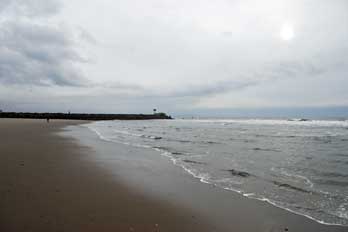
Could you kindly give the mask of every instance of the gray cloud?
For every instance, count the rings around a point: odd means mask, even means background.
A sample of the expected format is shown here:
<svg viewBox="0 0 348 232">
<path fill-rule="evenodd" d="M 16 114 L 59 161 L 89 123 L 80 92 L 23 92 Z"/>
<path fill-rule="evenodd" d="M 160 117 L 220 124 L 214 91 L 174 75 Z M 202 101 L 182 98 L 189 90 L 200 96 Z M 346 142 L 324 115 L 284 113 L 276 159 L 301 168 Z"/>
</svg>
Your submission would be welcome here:
<svg viewBox="0 0 348 232">
<path fill-rule="evenodd" d="M 12 12 L 13 15 L 9 14 L 3 16 L 4 21 L 0 23 L 0 82 L 4 84 L 19 84 L 42 85 L 63 85 L 77 86 L 85 84 L 81 72 L 76 68 L 76 64 L 84 61 L 74 48 L 75 44 L 70 33 L 60 27 L 48 23 L 44 21 L 27 18 L 23 20 L 17 18 L 30 16 L 41 17 L 47 17 L 56 14 L 60 8 L 59 1 L 33 0 L 25 1 L 18 0 L 16 1 L 1 1 L 3 12 Z"/>
<path fill-rule="evenodd" d="M 204 107 L 252 107 L 292 105 L 331 105 L 346 104 L 347 94 L 344 88 L 348 83 L 346 76 L 348 64 L 348 27 L 347 0 L 298 0 L 276 1 L 235 0 L 201 1 L 198 7 L 196 1 L 124 0 L 115 1 L 101 0 L 0 0 L 0 87 L 8 88 L 7 97 L 1 88 L 1 98 L 16 99 L 14 103 L 34 109 L 33 102 L 40 108 L 56 106 L 64 97 L 65 105 L 81 106 L 81 101 L 87 99 L 84 110 L 120 110 L 147 108 L 151 109 L 154 104 L 161 107 L 183 108 Z M 285 26 L 291 28 L 294 34 L 292 40 L 284 39 L 281 34 Z M 48 103 L 41 98 L 43 94 L 51 96 Z M 23 88 L 33 89 L 24 94 Z M 37 95 L 34 99 L 27 97 Z"/>
<path fill-rule="evenodd" d="M 158 94 L 148 91 L 148 95 L 150 96 L 173 97 L 199 97 L 212 95 L 221 94 L 232 91 L 240 91 L 244 89 L 257 84 L 257 82 L 247 81 L 239 81 L 241 82 L 231 80 L 227 80 L 225 81 L 219 81 L 210 83 L 206 83 L 199 85 L 194 85 L 186 86 L 181 89 L 177 89 L 169 93 L 163 92 L 158 93 Z"/>
<path fill-rule="evenodd" d="M 288 60 L 273 62 L 260 71 L 258 75 L 263 76 L 267 75 L 268 79 L 272 80 L 277 79 L 297 78 L 314 77 L 327 74 L 325 73 L 334 73 L 340 71 L 345 71 L 348 64 L 348 48 L 343 46 L 337 50 L 333 49 L 332 51 L 317 54 L 303 60 Z"/>
<path fill-rule="evenodd" d="M 8 7 L 8 6 L 11 2 L 11 0 L 1 0 L 0 3 L 0 12 L 1 12 Z"/>
<path fill-rule="evenodd" d="M 6 14 L 14 14 L 18 17 L 45 17 L 53 15 L 57 13 L 61 9 L 62 5 L 60 1 L 56 0 L 0 0 L 0 12 Z"/>
</svg>

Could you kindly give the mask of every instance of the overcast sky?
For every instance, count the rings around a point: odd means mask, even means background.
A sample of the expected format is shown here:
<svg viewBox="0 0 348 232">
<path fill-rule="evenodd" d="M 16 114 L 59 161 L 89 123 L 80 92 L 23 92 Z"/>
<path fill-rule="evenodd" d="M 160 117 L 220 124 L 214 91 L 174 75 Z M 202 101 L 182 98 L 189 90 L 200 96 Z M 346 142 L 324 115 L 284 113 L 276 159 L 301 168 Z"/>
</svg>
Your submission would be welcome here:
<svg viewBox="0 0 348 232">
<path fill-rule="evenodd" d="M 72 0 L 0 0 L 0 108 L 7 110 L 26 111 L 119 112 L 150 112 L 153 107 L 175 114 L 182 112 L 200 112 L 206 110 L 217 112 L 232 109 L 313 108 L 348 106 L 348 1 L 344 0 L 214 0 Z"/>
</svg>

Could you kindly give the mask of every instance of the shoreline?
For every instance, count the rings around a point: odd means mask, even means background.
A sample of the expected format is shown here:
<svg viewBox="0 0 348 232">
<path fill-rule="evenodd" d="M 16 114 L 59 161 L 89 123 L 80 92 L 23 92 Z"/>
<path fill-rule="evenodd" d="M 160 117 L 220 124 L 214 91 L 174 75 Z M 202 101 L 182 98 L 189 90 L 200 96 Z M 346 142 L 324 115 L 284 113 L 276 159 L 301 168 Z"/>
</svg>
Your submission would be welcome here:
<svg viewBox="0 0 348 232">
<path fill-rule="evenodd" d="M 95 128 L 91 128 L 87 126 L 92 132 L 98 135 L 99 139 L 103 140 L 107 142 L 115 143 L 115 146 L 119 146 L 116 144 L 139 147 L 145 149 L 150 149 L 160 153 L 158 155 L 164 156 L 170 160 L 172 164 L 178 167 L 184 171 L 191 176 L 195 178 L 201 182 L 207 184 L 212 185 L 215 187 L 234 192 L 239 194 L 243 196 L 248 199 L 262 201 L 260 202 L 265 202 L 271 205 L 280 209 L 285 210 L 293 214 L 305 217 L 317 223 L 328 226 L 333 226 L 346 227 L 348 230 L 348 226 L 344 224 L 329 222 L 313 216 L 304 212 L 297 211 L 288 207 L 280 202 L 274 201 L 270 198 L 264 197 L 251 192 L 244 192 L 241 190 L 231 188 L 222 186 L 218 184 L 213 181 L 210 181 L 208 177 L 197 174 L 193 171 L 187 168 L 181 163 L 177 161 L 178 157 L 173 157 L 171 153 L 168 149 L 164 149 L 161 147 L 152 147 L 148 145 L 134 144 L 133 145 L 128 143 L 105 138 L 105 137 L 98 132 Z"/>
<path fill-rule="evenodd" d="M 79 144 L 73 139 L 61 136 L 67 126 L 77 126 L 86 122 L 54 120 L 47 124 L 44 120 L 34 120 L 0 119 L 0 148 L 1 152 L 0 173 L 0 230 L 5 232 L 36 231 L 187 231 L 215 231 L 215 228 L 200 218 L 191 217 L 196 214 L 185 208 L 178 207 L 174 204 L 168 204 L 155 198 L 151 198 L 130 188 L 118 178 L 89 160 L 87 157 L 96 155 L 93 148 Z"/>
<path fill-rule="evenodd" d="M 15 119 L 0 119 L 1 158 L 0 167 L 0 206 L 0 230 L 5 232 L 20 231 L 200 231 L 272 232 L 289 231 L 345 232 L 348 227 L 323 225 L 306 217 L 295 214 L 262 201 L 249 198 L 237 193 L 200 182 L 197 178 L 187 174 L 181 167 L 173 165 L 170 159 L 151 149 L 139 148 L 102 140 L 92 131 L 83 125 L 86 121 L 53 120 L 47 124 L 45 120 Z"/>
<path fill-rule="evenodd" d="M 240 229 L 236 231 L 282 231 L 287 228 L 290 231 L 345 231 L 348 227 L 341 225 L 330 225 L 322 224 L 306 216 L 255 198 L 245 196 L 239 193 L 217 187 L 211 184 L 206 184 L 201 182 L 196 178 L 186 172 L 179 166 L 173 165 L 169 157 L 161 156 L 161 152 L 150 149 L 136 147 L 103 140 L 93 131 L 83 127 L 79 133 L 73 134 L 73 137 L 80 137 L 80 143 L 92 146 L 99 153 L 105 155 L 97 161 L 103 163 L 103 159 L 108 160 L 107 164 L 104 163 L 104 168 L 115 172 L 118 176 L 122 176 L 127 184 L 134 186 L 137 191 L 144 191 L 151 195 L 182 204 L 200 212 L 207 218 L 212 219 L 212 224 L 221 226 L 221 231 L 229 231 L 238 228 Z M 146 170 L 137 170 L 138 164 L 129 165 L 129 159 L 126 163 L 123 157 L 115 157 L 111 150 L 116 148 L 119 150 L 127 150 L 123 153 L 131 152 L 134 156 L 129 158 L 133 164 L 140 161 L 147 164 Z M 249 218 L 255 224 L 249 226 L 245 218 Z M 114 169 L 122 169 L 122 166 L 127 166 L 126 170 L 119 172 Z M 227 215 L 237 218 L 239 220 L 232 221 Z M 216 201 L 216 204 L 206 203 L 209 201 Z M 175 187 L 171 186 L 168 182 L 173 182 Z M 156 192 L 152 192 L 151 188 L 156 188 Z M 87 135 L 83 133 L 93 133 L 93 135 Z M 135 157 L 138 152 L 142 154 Z M 242 225 L 237 224 L 243 221 Z M 76 131 L 76 127 L 71 129 Z M 115 163 L 111 159 L 116 159 Z M 153 184 L 154 180 L 157 184 Z"/>
</svg>

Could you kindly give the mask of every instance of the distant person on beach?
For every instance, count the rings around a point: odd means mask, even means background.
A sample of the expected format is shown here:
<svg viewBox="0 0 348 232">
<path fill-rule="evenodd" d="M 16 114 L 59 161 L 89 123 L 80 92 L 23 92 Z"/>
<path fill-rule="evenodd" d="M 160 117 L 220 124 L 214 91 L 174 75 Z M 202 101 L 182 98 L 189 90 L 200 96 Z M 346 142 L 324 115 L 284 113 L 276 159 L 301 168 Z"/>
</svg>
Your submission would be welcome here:
<svg viewBox="0 0 348 232">
<path fill-rule="evenodd" d="M 48 124 L 50 119 L 49 118 L 46 119 L 47 121 Z"/>
</svg>

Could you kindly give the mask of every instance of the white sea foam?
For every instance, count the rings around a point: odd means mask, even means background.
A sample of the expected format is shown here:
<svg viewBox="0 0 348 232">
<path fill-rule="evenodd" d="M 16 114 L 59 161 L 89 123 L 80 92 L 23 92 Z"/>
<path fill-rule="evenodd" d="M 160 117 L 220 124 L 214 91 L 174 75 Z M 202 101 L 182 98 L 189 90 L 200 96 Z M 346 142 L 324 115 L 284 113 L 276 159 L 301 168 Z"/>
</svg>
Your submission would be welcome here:
<svg viewBox="0 0 348 232">
<path fill-rule="evenodd" d="M 215 123 L 226 126 L 232 124 L 241 124 L 262 125 L 287 125 L 292 126 L 290 125 L 308 126 L 337 127 L 348 127 L 348 121 L 328 120 L 307 120 L 309 121 L 294 120 L 262 119 L 194 119 L 192 120 L 188 120 L 186 121 L 205 123 Z"/>
<path fill-rule="evenodd" d="M 131 133 L 127 131 L 125 131 L 113 129 L 114 132 L 121 134 L 127 135 L 141 137 L 145 135 L 143 134 L 141 134 Z"/>
<path fill-rule="evenodd" d="M 304 180 L 307 185 L 309 185 L 310 188 L 313 188 L 314 184 L 308 177 L 297 174 L 294 174 L 286 172 L 284 169 L 281 169 L 281 174 L 285 175 L 285 176 L 298 178 Z"/>
<path fill-rule="evenodd" d="M 303 216 L 317 222 L 321 224 L 328 225 L 335 225 L 339 226 L 343 225 L 339 223 L 329 223 L 319 219 L 311 216 L 307 214 L 303 213 L 293 210 L 288 207 L 284 206 L 284 204 L 282 203 L 271 200 L 271 199 L 260 196 L 256 196 L 258 195 L 251 193 L 247 193 L 249 194 L 242 194 L 245 196 L 249 198 L 258 200 L 266 202 L 272 205 L 290 212 L 295 214 Z"/>
<path fill-rule="evenodd" d="M 110 142 L 114 142 L 112 140 L 104 136 L 96 129 L 90 126 L 88 126 L 86 127 L 92 131 L 97 134 L 98 137 L 102 140 Z"/>
<path fill-rule="evenodd" d="M 214 183 L 224 183 L 231 184 L 240 185 L 244 183 L 240 181 L 234 180 L 231 178 L 221 178 L 223 179 L 214 180 Z"/>
<path fill-rule="evenodd" d="M 348 219 L 348 196 L 345 197 L 347 198 L 345 198 L 343 203 L 339 206 L 337 211 L 337 215 L 342 218 Z"/>
<path fill-rule="evenodd" d="M 132 128 L 132 123 L 124 130 L 119 130 L 116 124 L 113 126 L 100 122 L 91 124 L 87 127 L 95 132 L 101 140 L 110 142 L 114 142 L 136 147 L 156 150 L 163 156 L 168 157 L 173 164 L 180 167 L 192 176 L 201 182 L 214 185 L 221 188 L 239 193 L 246 197 L 264 201 L 276 206 L 311 219 L 323 224 L 332 225 L 342 225 L 343 223 L 329 222 L 325 219 L 321 219 L 318 215 L 307 213 L 300 210 L 295 210 L 285 202 L 280 202 L 272 200 L 272 195 L 268 196 L 261 193 L 248 192 L 244 192 L 244 182 L 238 180 L 238 177 L 222 178 L 217 174 L 204 167 L 194 163 L 187 164 L 182 159 L 193 158 L 198 161 L 214 155 L 214 151 L 210 151 L 209 148 L 216 148 L 213 146 L 225 146 L 229 143 L 210 144 L 198 143 L 191 142 L 182 144 L 178 141 L 186 136 L 191 136 L 188 138 L 194 138 L 200 141 L 211 141 L 211 138 L 207 139 L 210 134 L 204 127 L 194 130 L 194 126 L 183 129 L 177 130 L 178 126 L 172 128 L 175 133 L 184 133 L 190 132 L 199 137 L 195 137 L 190 134 L 173 138 L 163 138 L 159 135 L 164 131 L 156 130 L 159 127 L 151 128 L 151 124 L 146 125 L 151 133 L 147 133 L 148 135 L 136 133 L 139 127 Z M 303 121 L 269 120 L 184 120 L 185 124 L 189 122 L 206 124 L 209 123 L 227 126 L 235 124 L 256 125 L 298 125 L 318 128 L 319 127 L 348 127 L 348 121 Z M 303 184 L 317 192 L 324 193 L 328 196 L 331 196 L 329 192 L 314 189 L 314 182 L 306 175 L 298 172 L 294 173 L 281 169 L 276 169 L 272 168 L 276 173 L 281 174 L 284 178 L 288 177 L 288 180 L 297 182 L 302 189 Z M 335 214 L 340 218 L 347 219 L 347 206 L 345 203 L 336 208 Z M 320 134 L 313 134 L 319 137 L 322 136 L 341 136 L 342 131 L 332 131 L 328 129 Z M 250 132 L 242 129 L 243 134 L 238 132 L 239 127 L 233 131 L 234 134 L 238 133 L 239 136 L 248 136 Z M 289 135 L 288 131 L 283 131 L 283 134 L 277 130 L 273 134 L 278 136 Z M 183 150 L 183 155 L 175 155 L 169 151 Z M 184 150 L 185 146 L 191 149 L 204 149 L 196 151 Z M 294 162 L 292 155 L 290 159 L 284 158 L 288 163 Z M 236 160 L 240 163 L 241 161 L 236 158 L 229 157 L 230 161 Z M 173 132 L 165 131 L 167 136 L 171 136 Z M 177 147 L 169 147 L 173 143 L 178 143 Z M 299 136 L 314 136 L 309 133 L 307 134 L 302 134 Z M 170 127 L 164 127 L 163 130 L 170 130 Z M 248 162 L 250 164 L 257 165 L 257 162 Z M 217 137 L 217 142 L 224 138 Z M 248 178 L 244 179 L 239 179 L 248 182 Z M 305 192 L 299 192 L 296 194 L 305 194 Z M 311 132 L 311 128 L 310 129 L 304 132 Z M 254 175 L 249 179 L 255 179 Z M 286 197 L 281 199 L 286 201 Z M 209 163 L 207 167 L 211 168 Z M 296 191 L 291 189 L 288 191 Z"/>
</svg>

